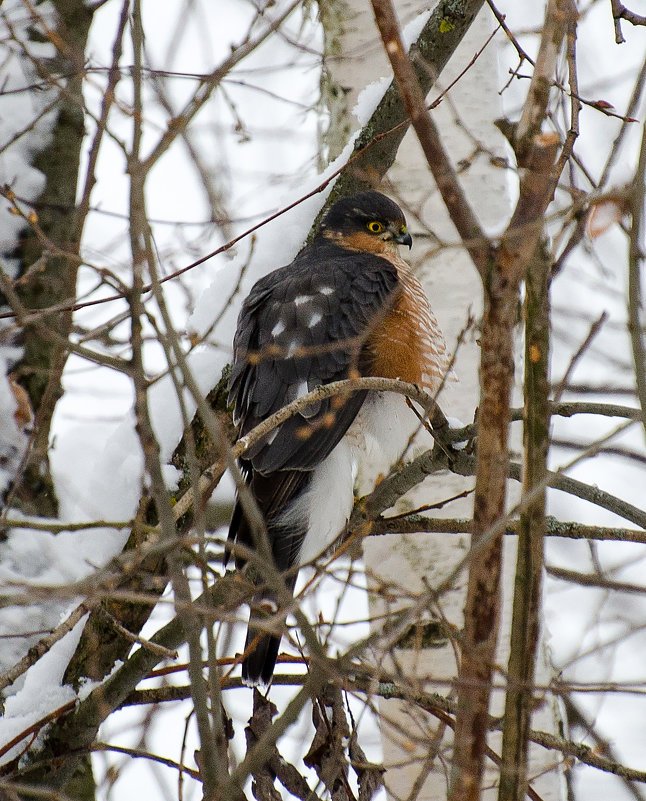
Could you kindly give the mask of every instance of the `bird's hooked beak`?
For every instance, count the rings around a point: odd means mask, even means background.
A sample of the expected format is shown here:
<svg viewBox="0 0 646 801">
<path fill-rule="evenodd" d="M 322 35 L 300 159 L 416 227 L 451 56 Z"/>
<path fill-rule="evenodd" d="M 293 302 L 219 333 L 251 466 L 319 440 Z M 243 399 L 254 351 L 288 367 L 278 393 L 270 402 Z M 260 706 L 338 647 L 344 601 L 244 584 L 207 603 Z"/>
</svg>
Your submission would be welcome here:
<svg viewBox="0 0 646 801">
<path fill-rule="evenodd" d="M 404 225 L 398 229 L 388 227 L 392 234 L 392 241 L 400 245 L 406 245 L 410 248 L 412 248 L 412 238 Z"/>
</svg>

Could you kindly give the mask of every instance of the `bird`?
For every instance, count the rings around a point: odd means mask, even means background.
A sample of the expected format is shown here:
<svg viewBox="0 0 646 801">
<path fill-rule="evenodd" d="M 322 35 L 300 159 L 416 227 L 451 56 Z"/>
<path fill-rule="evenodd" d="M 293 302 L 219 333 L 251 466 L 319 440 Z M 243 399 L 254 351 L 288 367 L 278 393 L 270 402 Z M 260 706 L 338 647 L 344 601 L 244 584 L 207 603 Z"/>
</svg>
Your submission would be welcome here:
<svg viewBox="0 0 646 801">
<path fill-rule="evenodd" d="M 324 214 L 314 239 L 289 263 L 258 279 L 240 309 L 234 340 L 228 399 L 241 437 L 282 407 L 319 386 L 350 377 L 369 376 L 404 380 L 435 394 L 451 367 L 447 345 L 418 278 L 399 252 L 400 246 L 413 246 L 401 207 L 385 195 L 373 190 L 338 199 Z M 262 517 L 275 569 L 285 574 L 286 587 L 293 593 L 298 568 L 328 550 L 343 530 L 354 504 L 353 486 L 361 461 L 380 457 L 389 468 L 400 457 L 418 423 L 402 396 L 392 393 L 360 389 L 348 395 L 313 401 L 256 442 L 239 460 L 240 473 Z M 280 611 L 274 592 L 260 583 L 252 602 L 242 667 L 242 681 L 249 686 L 270 685 L 280 646 L 281 634 L 267 632 L 267 617 Z M 230 523 L 225 567 L 232 542 L 254 549 L 253 527 L 238 493 Z M 235 567 L 243 571 L 246 559 L 238 554 Z"/>
</svg>

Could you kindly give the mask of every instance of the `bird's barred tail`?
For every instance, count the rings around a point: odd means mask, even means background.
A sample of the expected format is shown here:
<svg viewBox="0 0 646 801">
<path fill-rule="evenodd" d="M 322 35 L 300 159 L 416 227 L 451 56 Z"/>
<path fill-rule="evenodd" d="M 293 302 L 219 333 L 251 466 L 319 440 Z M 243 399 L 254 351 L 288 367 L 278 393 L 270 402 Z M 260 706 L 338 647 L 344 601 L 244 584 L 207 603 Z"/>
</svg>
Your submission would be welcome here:
<svg viewBox="0 0 646 801">
<path fill-rule="evenodd" d="M 307 489 L 311 481 L 311 474 L 306 471 L 283 471 L 267 476 L 252 471 L 247 474 L 249 486 L 264 519 L 275 568 L 284 575 L 286 587 L 292 594 L 295 586 L 299 552 L 308 528 L 308 520 L 299 514 L 289 514 L 292 506 Z M 250 616 L 244 651 L 251 650 L 242 663 L 242 678 L 244 683 L 250 686 L 270 683 L 278 655 L 281 639 L 280 634 L 266 634 L 269 625 L 273 623 L 272 631 L 281 626 L 284 616 L 277 616 L 279 608 L 275 595 L 264 583 L 262 573 L 252 563 L 251 578 L 259 586 L 250 604 Z M 250 548 L 254 547 L 253 534 L 238 501 L 232 517 L 229 534 L 229 542 L 234 541 Z M 244 568 L 244 558 L 237 557 L 236 562 L 238 569 Z"/>
<path fill-rule="evenodd" d="M 260 639 L 253 651 L 242 663 L 242 680 L 245 685 L 253 687 L 260 684 L 265 685 L 269 684 L 272 678 L 279 650 L 281 640 L 280 636 L 266 635 Z M 247 633 L 247 640 L 245 644 L 245 651 L 254 638 L 255 632 L 250 626 Z"/>
<path fill-rule="evenodd" d="M 261 620 L 263 615 L 267 616 L 276 614 L 279 608 L 273 595 L 268 592 L 264 592 L 257 596 L 251 606 L 250 618 L 245 641 L 245 653 L 250 647 L 254 648 L 242 662 L 242 679 L 244 684 L 248 686 L 266 685 L 271 682 L 281 643 L 281 635 L 264 634 L 265 629 L 254 626 L 254 619 Z M 293 593 L 297 575 L 286 577 L 285 582 L 289 591 Z"/>
</svg>

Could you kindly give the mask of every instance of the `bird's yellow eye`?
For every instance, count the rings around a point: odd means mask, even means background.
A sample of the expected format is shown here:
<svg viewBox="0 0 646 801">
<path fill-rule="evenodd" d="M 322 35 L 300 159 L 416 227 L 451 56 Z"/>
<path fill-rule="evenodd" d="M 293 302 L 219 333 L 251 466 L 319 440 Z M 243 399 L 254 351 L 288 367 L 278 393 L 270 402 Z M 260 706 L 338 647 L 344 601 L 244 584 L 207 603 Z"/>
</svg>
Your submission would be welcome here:
<svg viewBox="0 0 646 801">
<path fill-rule="evenodd" d="M 377 221 L 372 221 L 367 223 L 367 227 L 370 232 L 376 234 L 380 233 L 384 230 L 385 226 L 381 222 Z"/>
</svg>

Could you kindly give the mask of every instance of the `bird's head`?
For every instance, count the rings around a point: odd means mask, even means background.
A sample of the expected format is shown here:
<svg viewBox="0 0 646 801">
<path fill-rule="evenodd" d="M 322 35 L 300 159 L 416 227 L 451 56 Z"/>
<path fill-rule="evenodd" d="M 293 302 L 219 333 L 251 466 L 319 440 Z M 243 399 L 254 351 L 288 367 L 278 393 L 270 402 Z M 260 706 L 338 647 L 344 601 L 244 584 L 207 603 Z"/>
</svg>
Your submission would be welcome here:
<svg viewBox="0 0 646 801">
<path fill-rule="evenodd" d="M 346 248 L 381 254 L 396 252 L 398 244 L 412 246 L 412 239 L 407 230 L 404 214 L 396 203 L 381 193 L 374 191 L 367 191 L 338 200 L 328 210 L 324 216 L 319 229 L 319 235 L 331 239 Z"/>
</svg>

